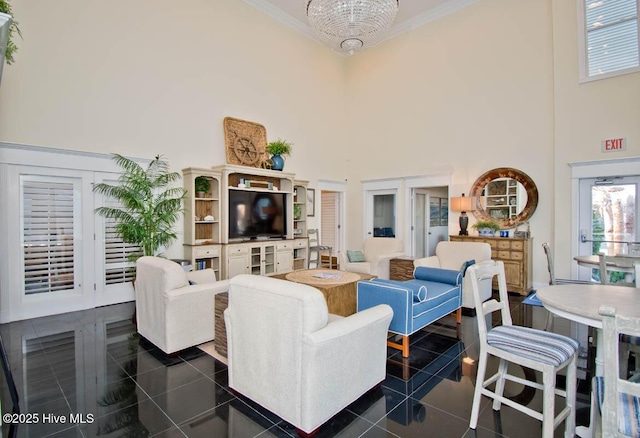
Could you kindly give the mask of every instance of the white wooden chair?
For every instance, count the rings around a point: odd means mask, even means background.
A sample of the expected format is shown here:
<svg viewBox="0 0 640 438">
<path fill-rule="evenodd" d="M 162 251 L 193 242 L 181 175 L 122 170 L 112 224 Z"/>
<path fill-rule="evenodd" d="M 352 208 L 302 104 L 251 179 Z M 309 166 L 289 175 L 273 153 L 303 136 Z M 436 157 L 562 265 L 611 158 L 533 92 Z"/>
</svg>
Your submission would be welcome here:
<svg viewBox="0 0 640 438">
<path fill-rule="evenodd" d="M 638 257 L 614 256 L 609 256 L 601 253 L 599 254 L 600 266 L 600 276 L 601 284 L 610 284 L 619 286 L 640 288 L 640 265 Z M 621 370 L 625 379 L 628 375 L 628 365 L 630 356 L 633 352 L 635 359 L 635 367 L 637 372 L 640 365 L 640 338 L 638 337 L 624 335 L 619 349 L 619 358 Z M 615 265 L 626 270 L 633 269 L 635 274 L 635 282 L 621 281 L 610 283 L 609 277 L 607 269 L 608 264 L 611 271 L 611 265 Z"/>
<path fill-rule="evenodd" d="M 640 383 L 636 380 L 627 380 L 626 376 L 620 378 L 619 348 L 621 335 L 631 336 L 636 338 L 640 337 L 640 319 L 624 317 L 616 314 L 616 308 L 602 306 L 599 311 L 603 318 L 604 372 L 604 377 L 595 377 L 595 384 L 598 403 L 601 413 L 602 433 L 604 437 L 640 436 Z"/>
<path fill-rule="evenodd" d="M 482 394 L 493 399 L 493 410 L 499 410 L 503 403 L 532 417 L 542 421 L 542 438 L 553 438 L 555 427 L 565 420 L 565 437 L 573 437 L 575 430 L 576 362 L 578 342 L 568 337 L 542 330 L 513 325 L 509 306 L 503 261 L 487 261 L 469 267 L 466 274 L 470 277 L 476 308 L 480 342 L 479 363 L 470 422 L 470 428 L 475 430 L 477 425 Z M 542 413 L 503 396 L 506 380 L 535 388 L 544 392 Z M 543 376 L 543 385 L 508 373 L 508 361 L 541 372 Z M 499 301 L 491 299 L 483 303 L 480 298 L 479 287 L 480 281 L 492 278 L 497 275 L 499 291 Z M 498 371 L 492 376 L 485 379 L 489 354 L 499 358 Z M 556 376 L 558 371 L 566 368 L 566 390 L 556 389 Z M 501 312 L 502 325 L 487 329 L 487 321 L 494 312 Z M 566 406 L 555 416 L 555 395 L 566 397 Z M 495 391 L 487 389 L 495 382 Z"/>
<path fill-rule="evenodd" d="M 592 282 L 587 280 L 567 279 L 562 279 L 556 278 L 553 257 L 552 253 L 552 249 L 549 244 L 546 242 L 542 244 L 547 260 L 548 269 L 549 275 L 549 285 L 574 284 L 593 284 Z M 551 312 L 547 312 L 547 318 L 545 326 L 545 330 L 552 331 L 553 327 L 554 320 L 554 316 Z"/>
<path fill-rule="evenodd" d="M 308 229 L 309 247 L 309 253 L 308 268 L 311 268 L 311 264 L 314 263 L 316 268 L 325 267 L 332 270 L 332 246 L 321 245 L 319 242 L 319 235 L 317 229 Z M 322 252 L 328 252 L 328 263 L 325 265 L 323 265 L 322 260 Z M 315 258 L 310 257 L 313 254 L 315 254 Z"/>
<path fill-rule="evenodd" d="M 635 283 L 631 281 L 627 281 L 626 276 L 624 281 L 620 281 L 613 283 L 610 282 L 607 266 L 611 270 L 615 271 L 615 267 L 621 268 L 621 269 L 633 271 L 638 261 L 638 257 L 634 257 L 618 255 L 607 255 L 599 252 L 600 272 L 600 276 L 601 284 L 612 284 L 620 286 L 636 287 Z"/>
</svg>

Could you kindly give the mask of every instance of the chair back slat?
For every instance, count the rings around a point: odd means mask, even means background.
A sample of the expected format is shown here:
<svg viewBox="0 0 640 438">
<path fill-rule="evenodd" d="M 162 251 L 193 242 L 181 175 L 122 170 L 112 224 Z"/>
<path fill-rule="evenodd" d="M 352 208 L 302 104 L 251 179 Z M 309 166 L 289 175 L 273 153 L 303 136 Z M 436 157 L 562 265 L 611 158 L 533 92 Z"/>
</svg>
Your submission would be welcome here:
<svg viewBox="0 0 640 438">
<path fill-rule="evenodd" d="M 601 284 L 613 284 L 618 286 L 637 287 L 638 281 L 637 274 L 635 282 L 623 281 L 618 281 L 614 283 L 610 282 L 608 271 L 615 271 L 616 267 L 621 269 L 634 271 L 636 265 L 640 263 L 640 258 L 620 255 L 607 255 L 603 253 L 599 253 L 600 275 Z"/>
<path fill-rule="evenodd" d="M 469 267 L 466 274 L 470 277 L 476 310 L 478 314 L 479 335 L 482 343 L 486 341 L 486 335 L 488 330 L 485 316 L 499 311 L 501 315 L 502 325 L 512 325 L 512 320 L 509 305 L 504 268 L 504 263 L 500 261 L 489 260 L 484 262 L 478 263 Z M 497 275 L 499 295 L 499 299 L 491 299 L 483 303 L 480 294 L 480 282 L 486 280 L 491 279 Z"/>
</svg>

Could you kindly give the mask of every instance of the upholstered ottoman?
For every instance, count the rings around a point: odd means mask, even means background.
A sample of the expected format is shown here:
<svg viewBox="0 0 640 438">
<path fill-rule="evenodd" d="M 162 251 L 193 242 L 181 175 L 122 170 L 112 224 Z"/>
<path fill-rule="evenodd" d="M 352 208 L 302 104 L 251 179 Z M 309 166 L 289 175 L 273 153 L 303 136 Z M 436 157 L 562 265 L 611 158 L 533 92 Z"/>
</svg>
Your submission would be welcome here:
<svg viewBox="0 0 640 438">
<path fill-rule="evenodd" d="M 461 287 L 462 275 L 459 271 L 425 267 L 417 267 L 414 272 L 414 279 L 401 282 L 392 280 L 376 279 L 358 282 L 357 295 L 357 310 L 361 311 L 375 306 L 379 304 L 387 304 L 391 306 L 394 314 L 389 329 L 391 333 L 402 335 L 402 344 L 387 341 L 388 346 L 400 349 L 404 358 L 409 356 L 409 336 L 435 321 L 457 311 L 457 322 L 460 324 L 462 299 Z"/>
</svg>

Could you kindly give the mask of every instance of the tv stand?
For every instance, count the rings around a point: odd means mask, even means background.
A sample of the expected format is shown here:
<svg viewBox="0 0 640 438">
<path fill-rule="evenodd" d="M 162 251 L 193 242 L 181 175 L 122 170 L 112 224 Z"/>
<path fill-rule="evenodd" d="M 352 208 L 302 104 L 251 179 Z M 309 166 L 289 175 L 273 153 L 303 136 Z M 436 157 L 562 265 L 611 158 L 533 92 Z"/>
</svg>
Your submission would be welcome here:
<svg viewBox="0 0 640 438">
<path fill-rule="evenodd" d="M 221 248 L 221 262 L 222 278 L 230 278 L 239 274 L 273 275 L 280 274 L 307 267 L 308 253 L 308 240 L 306 234 L 306 182 L 294 180 L 295 174 L 265 169 L 234 165 L 213 166 L 212 171 L 220 176 L 219 241 Z M 285 234 L 281 236 L 256 236 L 238 239 L 229 237 L 229 192 L 236 190 L 269 193 L 283 193 L 285 201 L 286 221 Z"/>
</svg>

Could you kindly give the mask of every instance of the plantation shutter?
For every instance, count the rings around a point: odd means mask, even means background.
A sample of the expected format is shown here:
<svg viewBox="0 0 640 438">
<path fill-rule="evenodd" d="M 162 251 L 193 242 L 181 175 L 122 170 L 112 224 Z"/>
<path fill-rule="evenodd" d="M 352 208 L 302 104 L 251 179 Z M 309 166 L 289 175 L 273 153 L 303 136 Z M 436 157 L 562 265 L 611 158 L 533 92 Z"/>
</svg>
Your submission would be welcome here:
<svg viewBox="0 0 640 438">
<path fill-rule="evenodd" d="M 74 182 L 62 179 L 45 180 L 24 176 L 21 178 L 22 194 L 22 238 L 25 294 L 29 295 L 54 292 L 74 289 L 75 281 L 75 255 L 74 236 L 77 231 L 75 225 L 78 212 L 74 198 Z"/>
<path fill-rule="evenodd" d="M 130 282 L 135 278 L 135 263 L 129 261 L 129 257 L 133 254 L 140 252 L 139 247 L 136 245 L 123 242 L 116 230 L 116 220 L 111 218 L 104 218 L 104 245 L 105 267 L 105 285 Z M 108 199 L 105 203 L 105 206 L 116 208 L 122 207 L 117 201 Z"/>
<path fill-rule="evenodd" d="M 589 76 L 593 76 L 639 66 L 638 13 L 638 0 L 586 0 L 585 6 L 588 66 Z"/>
<path fill-rule="evenodd" d="M 323 191 L 321 194 L 321 242 L 320 244 L 324 246 L 330 246 L 337 250 L 336 234 L 337 222 L 336 215 L 336 194 L 333 192 L 329 192 Z"/>
</svg>

